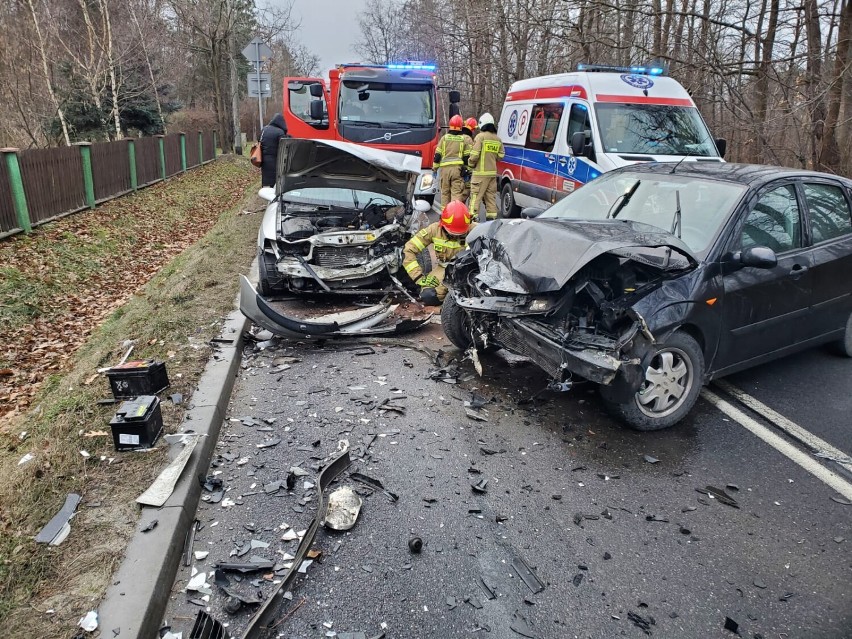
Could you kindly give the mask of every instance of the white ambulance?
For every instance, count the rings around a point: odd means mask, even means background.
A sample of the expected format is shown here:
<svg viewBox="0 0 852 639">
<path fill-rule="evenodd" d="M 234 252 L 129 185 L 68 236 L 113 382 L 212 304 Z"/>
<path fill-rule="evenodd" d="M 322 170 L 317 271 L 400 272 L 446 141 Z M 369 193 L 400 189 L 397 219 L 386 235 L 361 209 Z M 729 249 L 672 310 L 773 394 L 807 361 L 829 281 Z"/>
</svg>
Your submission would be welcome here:
<svg viewBox="0 0 852 639">
<path fill-rule="evenodd" d="M 545 208 L 604 172 L 637 162 L 652 161 L 672 162 L 687 161 L 722 162 L 726 144 L 724 139 L 713 139 L 693 100 L 679 82 L 665 76 L 663 67 L 618 67 L 598 65 L 578 65 L 577 72 L 538 77 L 514 82 L 507 95 L 500 118 L 498 133 L 505 146 L 505 157 L 498 167 L 501 214 L 505 217 L 517 217 L 521 207 Z"/>
</svg>

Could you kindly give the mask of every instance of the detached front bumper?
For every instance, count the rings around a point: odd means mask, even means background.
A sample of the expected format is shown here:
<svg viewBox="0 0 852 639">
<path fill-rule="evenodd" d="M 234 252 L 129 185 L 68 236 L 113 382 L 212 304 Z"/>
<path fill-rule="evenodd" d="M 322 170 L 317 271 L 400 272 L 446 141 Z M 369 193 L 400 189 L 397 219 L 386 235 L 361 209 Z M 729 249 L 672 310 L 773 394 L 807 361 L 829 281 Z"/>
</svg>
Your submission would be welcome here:
<svg viewBox="0 0 852 639">
<path fill-rule="evenodd" d="M 254 286 L 245 276 L 240 276 L 240 311 L 257 325 L 283 337 L 318 339 L 333 337 L 396 334 L 416 329 L 429 321 L 431 315 L 423 319 L 400 319 L 393 316 L 399 305 L 385 303 L 380 303 L 368 307 L 306 318 L 289 316 L 276 309 L 258 293 Z"/>
</svg>

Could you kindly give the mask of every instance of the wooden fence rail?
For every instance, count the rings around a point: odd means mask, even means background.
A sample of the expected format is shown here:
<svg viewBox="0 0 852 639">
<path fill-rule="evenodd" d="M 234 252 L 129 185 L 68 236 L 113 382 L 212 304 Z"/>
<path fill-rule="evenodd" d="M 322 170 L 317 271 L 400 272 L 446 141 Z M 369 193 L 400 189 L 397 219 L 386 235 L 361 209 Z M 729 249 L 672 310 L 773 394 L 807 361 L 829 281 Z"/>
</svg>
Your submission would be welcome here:
<svg viewBox="0 0 852 639">
<path fill-rule="evenodd" d="M 32 227 L 85 208 L 93 208 L 99 203 L 154 183 L 216 159 L 216 134 L 212 131 L 176 134 L 92 144 L 82 143 L 68 147 L 23 150 L 0 148 L 0 238 L 23 231 L 29 232 Z"/>
</svg>

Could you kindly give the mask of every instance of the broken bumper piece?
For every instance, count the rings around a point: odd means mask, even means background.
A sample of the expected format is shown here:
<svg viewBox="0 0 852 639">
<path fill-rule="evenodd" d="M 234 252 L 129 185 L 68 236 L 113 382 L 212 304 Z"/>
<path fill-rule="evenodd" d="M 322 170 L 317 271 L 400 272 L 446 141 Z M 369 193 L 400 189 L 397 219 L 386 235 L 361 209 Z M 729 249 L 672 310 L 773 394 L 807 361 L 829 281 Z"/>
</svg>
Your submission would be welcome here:
<svg viewBox="0 0 852 639">
<path fill-rule="evenodd" d="M 384 302 L 367 307 L 305 318 L 289 316 L 276 309 L 272 304 L 261 296 L 245 276 L 240 277 L 240 309 L 243 314 L 259 326 L 266 329 L 279 336 L 294 338 L 321 338 L 391 334 L 397 334 L 416 329 L 429 321 L 429 317 L 421 319 L 398 319 L 394 314 L 399 306 Z"/>
</svg>

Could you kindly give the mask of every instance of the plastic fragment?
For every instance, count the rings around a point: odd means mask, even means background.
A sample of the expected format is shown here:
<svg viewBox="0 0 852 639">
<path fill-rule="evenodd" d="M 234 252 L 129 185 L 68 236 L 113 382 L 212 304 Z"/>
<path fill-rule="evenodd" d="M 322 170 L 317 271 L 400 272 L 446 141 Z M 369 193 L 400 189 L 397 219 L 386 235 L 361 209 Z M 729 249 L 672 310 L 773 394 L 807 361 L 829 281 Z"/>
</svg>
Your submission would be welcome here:
<svg viewBox="0 0 852 639">
<path fill-rule="evenodd" d="M 737 622 L 733 620 L 729 617 L 725 617 L 724 629 L 736 634 L 739 634 L 738 630 L 739 626 Z"/>
<path fill-rule="evenodd" d="M 513 615 L 510 625 L 510 629 L 522 636 L 527 638 L 536 639 L 537 635 L 535 635 L 532 629 L 529 625 L 525 617 L 516 611 Z"/>
<path fill-rule="evenodd" d="M 86 615 L 79 620 L 78 625 L 80 628 L 86 632 L 94 632 L 98 627 L 98 616 L 97 611 L 89 611 Z"/>
<path fill-rule="evenodd" d="M 512 567 L 531 590 L 534 595 L 544 590 L 544 585 L 533 571 L 531 567 L 522 559 L 519 556 L 512 560 Z"/>
<path fill-rule="evenodd" d="M 647 454 L 643 456 L 643 458 L 647 463 L 651 464 L 655 464 L 659 462 L 660 460 L 651 456 Z"/>
</svg>

